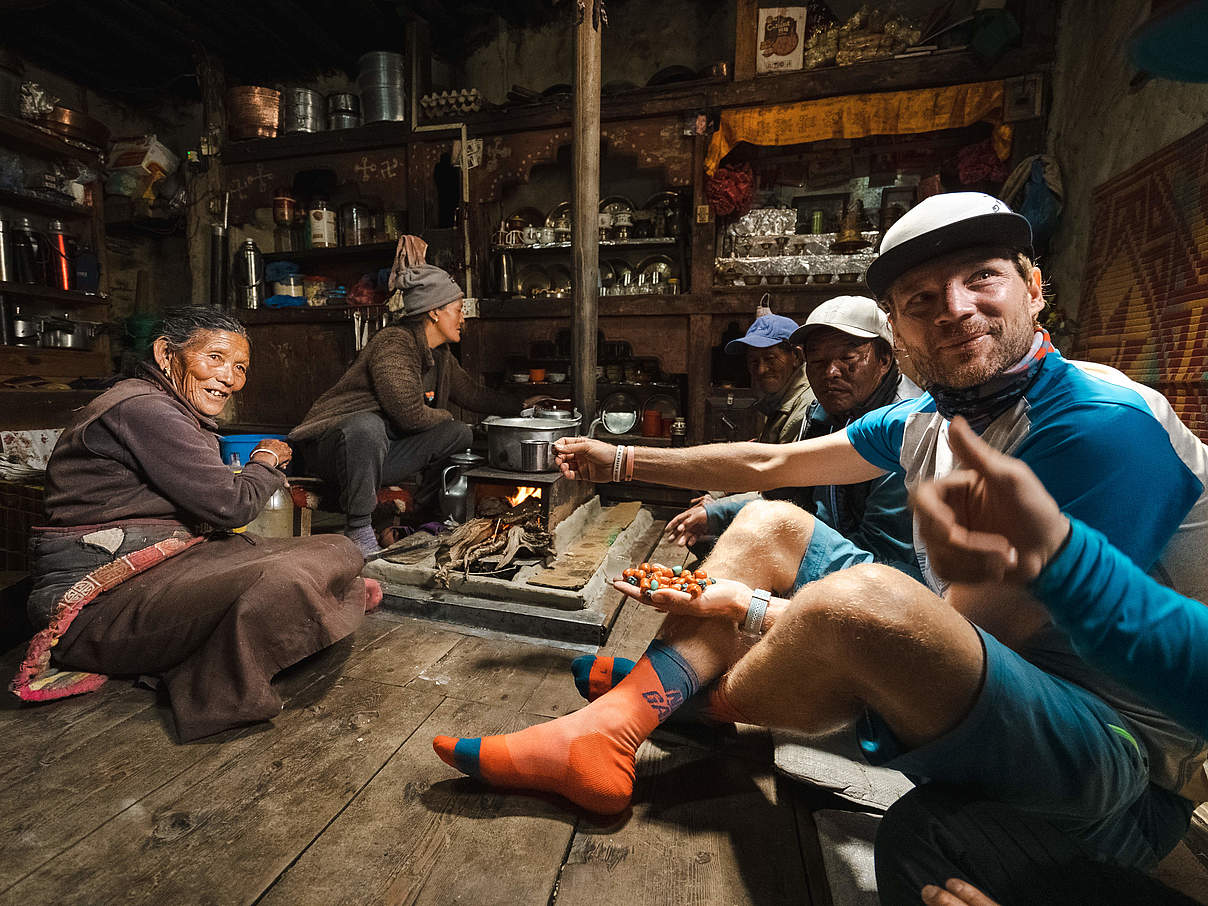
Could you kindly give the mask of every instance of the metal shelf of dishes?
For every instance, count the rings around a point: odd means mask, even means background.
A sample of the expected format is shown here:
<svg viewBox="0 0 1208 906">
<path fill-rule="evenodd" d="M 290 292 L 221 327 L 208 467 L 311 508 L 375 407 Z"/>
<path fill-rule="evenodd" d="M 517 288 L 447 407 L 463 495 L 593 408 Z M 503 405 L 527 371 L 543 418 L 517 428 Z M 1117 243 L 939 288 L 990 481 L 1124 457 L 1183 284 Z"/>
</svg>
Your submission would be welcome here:
<svg viewBox="0 0 1208 906">
<path fill-rule="evenodd" d="M 601 240 L 597 243 L 601 248 L 606 247 L 622 248 L 652 246 L 675 246 L 680 240 L 676 238 L 652 237 L 648 238 L 637 238 L 625 240 Z M 494 245 L 492 250 L 504 252 L 518 252 L 560 249 L 569 249 L 573 246 L 569 240 L 559 242 L 512 245 Z"/>
</svg>

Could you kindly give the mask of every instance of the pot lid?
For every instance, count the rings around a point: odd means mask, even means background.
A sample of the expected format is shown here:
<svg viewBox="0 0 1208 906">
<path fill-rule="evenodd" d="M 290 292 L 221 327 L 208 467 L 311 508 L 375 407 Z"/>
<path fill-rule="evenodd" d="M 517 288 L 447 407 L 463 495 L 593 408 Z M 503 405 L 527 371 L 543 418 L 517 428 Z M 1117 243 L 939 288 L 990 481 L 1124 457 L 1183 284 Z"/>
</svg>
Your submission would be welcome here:
<svg viewBox="0 0 1208 906">
<path fill-rule="evenodd" d="M 450 462 L 459 465 L 472 465 L 484 461 L 484 457 L 474 453 L 468 449 L 463 452 L 453 454 L 448 457 Z"/>
<path fill-rule="evenodd" d="M 536 429 L 565 429 L 569 427 L 577 427 L 581 420 L 578 416 L 569 419 L 565 418 L 508 417 L 491 416 L 483 420 L 483 424 L 488 426 Z"/>
</svg>

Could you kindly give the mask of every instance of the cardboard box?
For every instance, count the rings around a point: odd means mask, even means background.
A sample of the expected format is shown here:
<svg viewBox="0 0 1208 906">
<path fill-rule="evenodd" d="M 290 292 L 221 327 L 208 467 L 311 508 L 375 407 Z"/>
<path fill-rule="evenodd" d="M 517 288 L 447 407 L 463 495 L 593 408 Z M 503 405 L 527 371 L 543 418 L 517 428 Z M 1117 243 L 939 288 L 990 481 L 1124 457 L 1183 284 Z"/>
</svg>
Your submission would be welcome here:
<svg viewBox="0 0 1208 906">
<path fill-rule="evenodd" d="M 780 7 L 759 9 L 756 57 L 756 74 L 763 74 L 793 71 L 803 69 L 805 33 L 807 11 L 805 7 Z"/>
</svg>

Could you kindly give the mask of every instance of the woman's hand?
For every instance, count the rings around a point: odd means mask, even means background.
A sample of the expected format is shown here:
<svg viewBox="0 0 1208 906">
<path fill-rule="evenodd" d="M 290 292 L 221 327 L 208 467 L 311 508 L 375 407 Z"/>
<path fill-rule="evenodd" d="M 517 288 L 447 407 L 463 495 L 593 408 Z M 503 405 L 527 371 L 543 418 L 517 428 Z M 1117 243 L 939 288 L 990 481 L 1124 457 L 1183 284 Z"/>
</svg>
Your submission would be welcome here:
<svg viewBox="0 0 1208 906">
<path fill-rule="evenodd" d="M 711 497 L 705 495 L 693 501 L 693 506 L 673 517 L 667 524 L 665 530 L 666 537 L 682 547 L 691 546 L 705 534 L 707 530 L 708 519 L 705 504 L 712 501 Z"/>
<path fill-rule="evenodd" d="M 279 440 L 266 438 L 259 442 L 249 461 L 282 469 L 292 460 L 292 448 L 286 443 Z"/>
<path fill-rule="evenodd" d="M 752 589 L 742 583 L 733 580 L 721 579 L 705 588 L 702 593 L 694 597 L 685 592 L 662 588 L 646 594 L 623 578 L 613 580 L 613 586 L 626 595 L 661 612 L 703 618 L 726 619 L 737 624 L 745 618 L 752 597 Z"/>
<path fill-rule="evenodd" d="M 557 453 L 556 461 L 562 473 L 568 478 L 596 482 L 608 482 L 612 480 L 612 473 L 617 448 L 604 442 L 584 437 L 573 437 L 557 439 L 554 446 Z"/>
</svg>

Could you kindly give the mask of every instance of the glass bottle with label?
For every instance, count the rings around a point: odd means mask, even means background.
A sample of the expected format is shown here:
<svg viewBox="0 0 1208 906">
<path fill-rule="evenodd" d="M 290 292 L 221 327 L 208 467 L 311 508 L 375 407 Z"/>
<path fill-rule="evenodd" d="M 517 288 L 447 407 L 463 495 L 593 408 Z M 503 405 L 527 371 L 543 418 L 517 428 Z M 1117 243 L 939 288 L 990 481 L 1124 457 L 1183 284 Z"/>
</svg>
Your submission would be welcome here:
<svg viewBox="0 0 1208 906">
<path fill-rule="evenodd" d="M 326 198 L 316 197 L 312 201 L 308 217 L 310 229 L 310 248 L 332 248 L 338 246 L 338 236 L 336 212 L 329 208 Z"/>
</svg>

